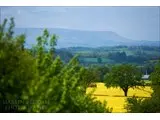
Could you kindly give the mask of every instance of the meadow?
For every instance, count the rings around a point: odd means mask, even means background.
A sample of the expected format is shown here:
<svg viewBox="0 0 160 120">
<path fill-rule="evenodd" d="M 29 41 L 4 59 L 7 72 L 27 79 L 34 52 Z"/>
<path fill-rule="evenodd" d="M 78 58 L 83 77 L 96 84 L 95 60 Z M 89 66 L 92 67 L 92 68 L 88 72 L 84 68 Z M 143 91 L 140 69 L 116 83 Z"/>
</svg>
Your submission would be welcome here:
<svg viewBox="0 0 160 120">
<path fill-rule="evenodd" d="M 121 113 L 126 112 L 126 109 L 123 107 L 126 105 L 126 101 L 127 97 L 124 96 L 124 91 L 119 88 L 108 88 L 103 84 L 105 83 L 97 83 L 96 82 L 97 86 L 96 88 L 90 88 L 92 87 L 87 88 L 87 93 L 89 93 L 93 91 L 94 89 L 93 96 L 95 97 L 102 102 L 106 101 L 107 103 L 107 107 L 108 107 L 112 108 L 112 112 L 117 113 Z M 147 87 L 141 87 L 133 89 L 131 87 L 128 92 L 128 97 L 136 96 L 140 98 L 144 98 L 149 97 L 151 96 L 152 90 L 150 86 L 145 86 Z"/>
</svg>

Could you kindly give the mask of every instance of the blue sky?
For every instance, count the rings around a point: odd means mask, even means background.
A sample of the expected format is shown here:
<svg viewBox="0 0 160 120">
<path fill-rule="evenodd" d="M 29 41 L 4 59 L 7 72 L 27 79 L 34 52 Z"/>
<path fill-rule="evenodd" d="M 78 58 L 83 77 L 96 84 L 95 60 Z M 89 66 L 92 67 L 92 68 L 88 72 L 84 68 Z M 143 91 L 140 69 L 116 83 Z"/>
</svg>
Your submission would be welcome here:
<svg viewBox="0 0 160 120">
<path fill-rule="evenodd" d="M 122 36 L 132 39 L 137 40 L 159 40 L 160 28 L 159 21 L 160 23 L 159 15 L 160 17 L 160 11 L 158 7 L 1 7 L 1 20 L 5 19 L 3 18 L 15 17 L 16 27 L 21 27 L 26 28 L 24 27 L 39 28 L 60 28 L 77 29 L 82 30 L 103 31 L 112 31 L 117 33 Z"/>
</svg>

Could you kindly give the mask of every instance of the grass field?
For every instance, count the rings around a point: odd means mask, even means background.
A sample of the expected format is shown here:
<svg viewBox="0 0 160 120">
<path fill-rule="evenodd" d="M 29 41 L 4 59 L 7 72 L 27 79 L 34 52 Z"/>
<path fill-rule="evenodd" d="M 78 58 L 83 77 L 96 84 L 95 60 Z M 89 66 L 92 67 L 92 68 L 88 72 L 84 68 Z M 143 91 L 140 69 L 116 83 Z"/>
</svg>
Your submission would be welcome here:
<svg viewBox="0 0 160 120">
<path fill-rule="evenodd" d="M 104 84 L 102 83 L 97 83 L 97 88 L 90 88 L 87 89 L 87 93 L 91 92 L 94 89 L 95 89 L 94 93 L 93 94 L 96 98 L 102 102 L 105 100 L 107 101 L 107 107 L 113 108 L 113 111 L 111 112 L 126 112 L 126 109 L 125 111 L 124 107 L 126 103 L 126 99 L 127 97 L 124 97 L 124 92 L 119 88 L 106 88 Z M 129 89 L 128 93 L 128 97 L 131 97 L 134 95 L 138 97 L 150 97 L 152 92 L 152 89 L 148 86 L 147 86 L 143 88 L 140 87 L 138 90 L 138 88 L 134 89 Z"/>
</svg>

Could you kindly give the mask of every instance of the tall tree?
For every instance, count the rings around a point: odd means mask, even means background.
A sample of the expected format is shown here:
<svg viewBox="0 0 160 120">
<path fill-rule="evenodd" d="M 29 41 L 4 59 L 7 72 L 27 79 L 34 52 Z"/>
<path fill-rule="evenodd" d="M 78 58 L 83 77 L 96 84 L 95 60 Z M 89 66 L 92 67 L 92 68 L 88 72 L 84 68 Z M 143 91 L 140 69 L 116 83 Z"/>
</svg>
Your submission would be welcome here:
<svg viewBox="0 0 160 120">
<path fill-rule="evenodd" d="M 106 75 L 105 78 L 105 85 L 108 87 L 119 87 L 124 91 L 124 95 L 127 96 L 128 90 L 129 88 L 133 88 L 140 85 L 143 85 L 143 81 L 141 81 L 141 74 L 137 69 L 136 67 L 131 65 L 126 64 L 122 64 L 124 65 L 114 66 L 111 71 L 111 72 Z"/>
<path fill-rule="evenodd" d="M 0 105 L 0 111 L 3 112 L 16 112 L 18 111 L 18 107 L 16 102 L 19 100 L 21 100 L 21 97 L 23 93 L 23 91 L 27 89 L 27 86 L 33 78 L 35 76 L 34 73 L 35 72 L 34 65 L 35 62 L 33 57 L 29 54 L 27 50 L 24 50 L 23 45 L 24 47 L 24 41 L 25 37 L 26 36 L 22 35 L 15 37 L 13 37 L 14 30 L 13 32 L 14 24 L 14 20 L 12 17 L 10 20 L 10 24 L 7 30 L 7 27 L 6 29 L 7 19 L 5 19 L 3 24 L 1 25 L 0 26 Z"/>
<path fill-rule="evenodd" d="M 65 64 L 61 61 L 60 57 L 56 56 L 55 55 L 56 35 L 50 35 L 48 31 L 45 29 L 42 36 L 37 37 L 37 43 L 31 51 L 31 52 L 24 48 L 25 37 L 26 36 L 22 35 L 15 37 L 13 35 L 14 22 L 11 18 L 11 25 L 5 33 L 5 27 L 7 20 L 0 26 L 0 112 L 111 112 L 107 107 L 106 109 L 106 104 L 103 104 L 99 101 L 84 92 L 87 82 L 86 78 L 82 79 L 83 74 L 85 70 L 79 63 L 76 56 L 72 59 L 69 63 Z"/>
<path fill-rule="evenodd" d="M 98 56 L 97 61 L 100 65 L 102 63 L 102 59 L 99 57 Z"/>
</svg>

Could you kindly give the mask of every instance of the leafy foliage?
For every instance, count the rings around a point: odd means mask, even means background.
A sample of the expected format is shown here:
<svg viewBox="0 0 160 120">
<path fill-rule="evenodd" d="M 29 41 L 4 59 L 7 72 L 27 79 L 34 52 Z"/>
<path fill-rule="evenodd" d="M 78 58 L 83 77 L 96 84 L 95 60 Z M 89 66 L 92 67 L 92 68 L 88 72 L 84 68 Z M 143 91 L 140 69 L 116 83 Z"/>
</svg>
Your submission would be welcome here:
<svg viewBox="0 0 160 120">
<path fill-rule="evenodd" d="M 141 81 L 141 75 L 140 73 L 135 66 L 124 64 L 125 65 L 114 66 L 111 71 L 111 72 L 106 75 L 105 78 L 105 85 L 108 87 L 120 87 L 124 92 L 125 96 L 127 96 L 127 93 L 129 88 L 133 88 L 140 85 L 143 85 L 143 81 Z"/>
<path fill-rule="evenodd" d="M 111 112 L 107 107 L 106 109 L 106 104 L 103 104 L 99 101 L 89 95 L 85 94 L 85 90 L 91 79 L 88 80 L 89 76 L 87 69 L 81 66 L 78 61 L 76 56 L 71 59 L 69 63 L 65 64 L 61 61 L 60 57 L 55 55 L 55 47 L 57 40 L 57 35 L 50 35 L 48 31 L 45 29 L 42 36 L 37 37 L 37 44 L 30 50 L 24 49 L 25 38 L 24 34 L 13 38 L 14 19 L 11 17 L 11 22 L 7 32 L 5 32 L 5 28 L 7 21 L 6 19 L 0 27 L 0 112 Z"/>
<path fill-rule="evenodd" d="M 7 21 L 7 19 L 5 19 L 3 24 L 1 25 L 0 26 L 0 101 L 1 107 L 0 111 L 3 112 L 15 112 L 17 108 L 17 106 L 13 103 L 12 102 L 17 99 L 20 100 L 21 100 L 20 96 L 22 95 L 22 87 L 24 91 L 26 89 L 27 89 L 26 83 L 27 85 L 31 80 L 34 75 L 34 69 L 32 65 L 33 63 L 34 65 L 34 60 L 30 54 L 28 54 L 28 51 L 24 50 L 23 47 L 25 36 L 23 35 L 18 36 L 15 38 L 13 38 L 13 34 L 14 20 L 12 17 L 11 20 L 10 26 L 7 31 L 8 32 L 5 32 L 5 28 Z"/>
</svg>

